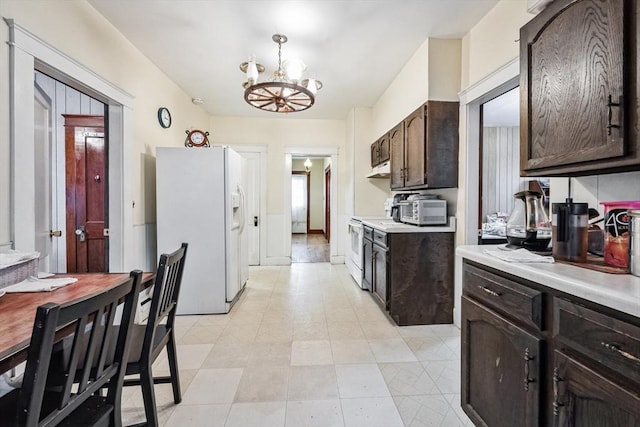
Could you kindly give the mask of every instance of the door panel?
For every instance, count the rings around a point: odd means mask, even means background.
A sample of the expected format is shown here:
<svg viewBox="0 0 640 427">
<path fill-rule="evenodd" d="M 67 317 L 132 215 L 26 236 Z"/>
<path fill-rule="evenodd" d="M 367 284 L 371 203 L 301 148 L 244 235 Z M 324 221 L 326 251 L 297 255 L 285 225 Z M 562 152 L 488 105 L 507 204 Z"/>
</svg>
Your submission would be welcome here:
<svg viewBox="0 0 640 427">
<path fill-rule="evenodd" d="M 56 238 L 49 234 L 55 228 L 52 224 L 52 196 L 51 173 L 52 135 L 52 103 L 50 99 L 37 83 L 35 83 L 34 98 L 34 147 L 35 169 L 35 197 L 34 201 L 35 215 L 35 248 L 40 254 L 39 271 L 56 272 L 57 260 L 56 254 L 53 250 L 52 239 Z"/>
<path fill-rule="evenodd" d="M 541 340 L 494 312 L 463 296 L 462 301 L 462 361 L 462 407 L 476 425 L 485 425 L 495 427 L 539 427 L 541 352 Z M 504 405 L 503 399 L 496 399 L 496 395 L 508 399 L 508 410 Z"/>
<path fill-rule="evenodd" d="M 260 265 L 260 230 L 262 219 L 260 216 L 260 178 L 261 174 L 260 165 L 260 153 L 256 152 L 241 152 L 242 157 L 246 159 L 246 177 L 247 181 L 246 192 L 246 216 L 247 221 L 245 231 L 247 235 L 248 249 L 249 265 Z"/>
<path fill-rule="evenodd" d="M 556 350 L 554 355 L 555 363 L 553 382 L 555 417 L 555 425 L 559 427 L 590 427 L 615 426 L 636 427 L 640 426 L 640 397 L 636 392 L 624 388 L 578 361 Z"/>
<path fill-rule="evenodd" d="M 405 121 L 405 186 L 408 187 L 422 185 L 425 183 L 425 117 L 424 108 L 422 107 L 409 116 Z"/>
<path fill-rule="evenodd" d="M 67 272 L 103 272 L 108 271 L 107 259 L 108 245 L 106 211 L 106 198 L 108 181 L 106 165 L 106 150 L 104 134 L 104 116 L 65 115 L 65 145 L 66 191 L 67 199 L 66 208 Z"/>
</svg>

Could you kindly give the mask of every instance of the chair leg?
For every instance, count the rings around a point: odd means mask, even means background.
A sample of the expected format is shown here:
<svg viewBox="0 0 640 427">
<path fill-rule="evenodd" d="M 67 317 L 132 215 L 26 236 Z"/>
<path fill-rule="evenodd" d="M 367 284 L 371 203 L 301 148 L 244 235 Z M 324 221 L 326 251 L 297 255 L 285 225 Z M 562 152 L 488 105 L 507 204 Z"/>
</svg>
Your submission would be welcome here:
<svg viewBox="0 0 640 427">
<path fill-rule="evenodd" d="M 158 427 L 159 425 L 156 402 L 155 400 L 154 383 L 150 366 L 146 366 L 141 369 L 140 376 L 141 387 L 143 396 L 144 406 L 147 424 L 148 427 Z"/>
<path fill-rule="evenodd" d="M 178 404 L 182 401 L 181 394 L 179 372 L 177 361 L 177 357 L 176 346 L 173 331 L 173 329 L 170 333 L 169 339 L 167 345 L 167 352 L 172 386 L 174 398 L 174 403 Z"/>
</svg>

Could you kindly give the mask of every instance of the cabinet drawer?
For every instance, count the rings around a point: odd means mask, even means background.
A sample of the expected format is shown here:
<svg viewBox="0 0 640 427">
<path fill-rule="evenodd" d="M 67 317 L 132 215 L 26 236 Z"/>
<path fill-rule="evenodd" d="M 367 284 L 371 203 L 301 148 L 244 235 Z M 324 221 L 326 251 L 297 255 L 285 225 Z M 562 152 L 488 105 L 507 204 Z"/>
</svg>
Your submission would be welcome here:
<svg viewBox="0 0 640 427">
<path fill-rule="evenodd" d="M 387 243 L 387 233 L 377 230 L 373 229 L 373 239 L 374 243 L 375 243 L 386 248 L 388 246 Z"/>
<path fill-rule="evenodd" d="M 465 294 L 500 313 L 514 320 L 518 320 L 539 330 L 543 330 L 542 313 L 542 292 L 535 290 L 509 279 L 465 263 L 463 278 L 463 289 Z"/>
<path fill-rule="evenodd" d="M 640 327 L 628 323 L 598 312 L 555 297 L 554 302 L 554 326 L 553 330 L 558 346 L 564 349 L 571 349 L 615 371 L 637 383 L 640 384 Z"/>
<path fill-rule="evenodd" d="M 369 240 L 373 241 L 373 228 L 366 226 L 364 226 L 363 229 L 363 234 L 364 238 Z"/>
</svg>

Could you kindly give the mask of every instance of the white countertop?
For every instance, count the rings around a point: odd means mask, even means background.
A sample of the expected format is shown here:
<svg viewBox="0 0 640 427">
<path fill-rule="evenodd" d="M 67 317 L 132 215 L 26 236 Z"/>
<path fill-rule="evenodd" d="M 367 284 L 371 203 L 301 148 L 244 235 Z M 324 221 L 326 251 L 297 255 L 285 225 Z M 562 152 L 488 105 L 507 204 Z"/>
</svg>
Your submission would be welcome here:
<svg viewBox="0 0 640 427">
<path fill-rule="evenodd" d="M 456 224 L 456 217 L 449 217 L 449 223 L 445 225 L 425 226 L 419 226 L 396 222 L 389 218 L 382 219 L 376 218 L 362 218 L 362 222 L 363 224 L 387 233 L 418 233 L 441 232 L 455 232 Z"/>
<path fill-rule="evenodd" d="M 481 246 L 457 246 L 456 255 L 508 273 L 581 298 L 640 318 L 640 277 L 629 274 L 609 274 L 558 262 L 550 264 L 542 263 L 514 263 L 502 261 L 494 256 L 484 253 L 484 249 L 493 250 L 501 245 L 485 245 Z"/>
</svg>

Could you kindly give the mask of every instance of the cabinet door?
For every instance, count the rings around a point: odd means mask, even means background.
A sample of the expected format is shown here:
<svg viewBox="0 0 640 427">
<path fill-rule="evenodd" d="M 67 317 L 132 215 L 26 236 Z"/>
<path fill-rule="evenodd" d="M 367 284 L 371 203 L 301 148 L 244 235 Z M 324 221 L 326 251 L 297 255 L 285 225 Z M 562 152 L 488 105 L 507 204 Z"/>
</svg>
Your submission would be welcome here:
<svg viewBox="0 0 640 427">
<path fill-rule="evenodd" d="M 364 238 L 363 243 L 363 258 L 362 262 L 363 276 L 363 288 L 373 292 L 373 241 Z"/>
<path fill-rule="evenodd" d="M 405 142 L 404 162 L 405 166 L 405 187 L 420 186 L 425 185 L 425 175 L 426 171 L 425 160 L 425 107 L 422 106 L 404 120 Z"/>
<path fill-rule="evenodd" d="M 379 163 L 384 163 L 390 159 L 390 138 L 389 134 L 385 134 L 378 142 L 378 153 L 379 157 L 378 159 Z"/>
<path fill-rule="evenodd" d="M 380 163 L 379 158 L 379 140 L 371 144 L 371 167 L 375 167 L 376 166 Z"/>
<path fill-rule="evenodd" d="M 623 24 L 625 20 L 638 19 L 634 16 L 624 17 L 630 9 L 625 0 L 558 0 L 521 29 L 521 143 L 521 171 L 527 175 L 545 175 L 580 173 L 601 168 L 608 162 L 625 155 L 627 151 L 623 130 L 624 102 L 623 97 L 624 49 L 631 51 Z"/>
<path fill-rule="evenodd" d="M 374 294 L 378 299 L 382 307 L 386 310 L 388 309 L 388 297 L 387 299 L 388 291 L 387 266 L 387 250 L 375 244 L 374 243 L 373 248 L 374 280 L 373 285 Z"/>
<path fill-rule="evenodd" d="M 553 401 L 555 421 L 554 425 L 560 427 L 616 427 L 620 426 L 631 427 L 640 427 L 640 396 L 637 391 L 633 392 L 603 376 L 595 370 L 556 350 L 554 354 L 555 359 L 553 380 Z"/>
<path fill-rule="evenodd" d="M 541 340 L 490 310 L 463 296 L 462 301 L 462 383 L 461 397 L 463 409 L 476 425 L 496 427 L 539 427 L 541 354 Z"/>
<path fill-rule="evenodd" d="M 390 162 L 391 176 L 390 185 L 391 189 L 404 188 L 404 170 L 405 166 L 404 159 L 405 155 L 404 144 L 404 124 L 400 123 L 389 132 L 390 151 Z"/>
</svg>

